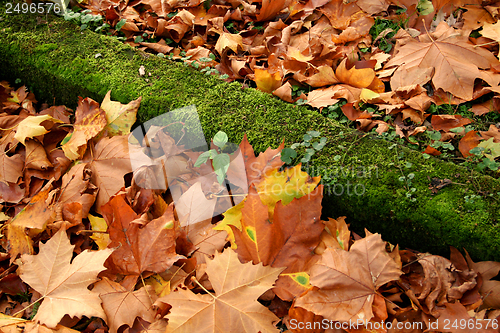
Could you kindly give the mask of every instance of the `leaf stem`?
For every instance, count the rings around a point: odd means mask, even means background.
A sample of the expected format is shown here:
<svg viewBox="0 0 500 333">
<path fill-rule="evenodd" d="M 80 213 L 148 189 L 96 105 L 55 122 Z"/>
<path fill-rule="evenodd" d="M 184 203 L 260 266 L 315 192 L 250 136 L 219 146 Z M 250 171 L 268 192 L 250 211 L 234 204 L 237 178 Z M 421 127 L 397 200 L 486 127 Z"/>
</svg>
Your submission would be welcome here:
<svg viewBox="0 0 500 333">
<path fill-rule="evenodd" d="M 38 299 L 35 301 L 34 301 L 27 306 L 13 314 L 12 317 L 17 317 L 15 316 L 19 314 L 20 313 L 21 313 L 27 309 L 40 301 L 46 297 L 44 296 L 42 296 L 42 297 Z"/>
<path fill-rule="evenodd" d="M 202 288 L 204 291 L 215 299 L 218 298 L 211 293 L 203 286 L 199 283 L 195 276 L 192 276 L 191 279 L 191 281 L 197 282 L 195 283 L 199 285 L 198 286 Z"/>
</svg>

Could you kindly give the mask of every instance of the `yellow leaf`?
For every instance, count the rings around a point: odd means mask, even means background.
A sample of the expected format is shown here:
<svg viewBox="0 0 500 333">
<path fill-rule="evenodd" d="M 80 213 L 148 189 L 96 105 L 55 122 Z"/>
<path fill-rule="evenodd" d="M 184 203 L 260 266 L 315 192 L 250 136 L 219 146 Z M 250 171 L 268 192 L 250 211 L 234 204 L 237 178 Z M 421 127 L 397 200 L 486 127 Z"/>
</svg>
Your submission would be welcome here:
<svg viewBox="0 0 500 333">
<path fill-rule="evenodd" d="M 71 160 L 75 160 L 81 157 L 85 151 L 87 142 L 101 132 L 107 124 L 105 112 L 100 108 L 98 103 L 88 97 L 80 100 L 77 108 L 75 112 L 75 120 L 73 133 L 69 141 L 62 145 L 63 153 Z"/>
<path fill-rule="evenodd" d="M 122 104 L 117 101 L 111 101 L 110 96 L 111 92 L 109 90 L 101 104 L 101 108 L 105 111 L 106 115 L 108 136 L 123 135 L 130 133 L 131 126 L 135 123 L 136 119 L 136 115 L 141 101 L 141 97 L 126 104 Z"/>
<path fill-rule="evenodd" d="M 243 41 L 242 36 L 238 34 L 234 34 L 223 32 L 222 31 L 216 43 L 215 48 L 220 55 L 228 48 L 235 52 L 236 54 L 238 51 L 238 47 L 242 48 L 243 50 Z"/>
<path fill-rule="evenodd" d="M 484 152 L 483 152 L 485 156 L 486 157 L 493 161 L 496 158 L 500 156 L 500 143 L 494 143 L 494 138 L 492 137 L 485 141 L 484 141 L 478 144 L 478 147 L 480 147 L 484 148 Z"/>
<path fill-rule="evenodd" d="M 279 87 L 281 86 L 281 77 L 279 72 L 272 74 L 267 70 L 263 69 L 255 68 L 254 72 L 255 74 L 255 82 L 259 90 L 269 93 L 271 93 Z"/>
<path fill-rule="evenodd" d="M 14 137 L 16 139 L 24 145 L 26 138 L 32 138 L 36 136 L 42 135 L 48 132 L 44 126 L 40 125 L 43 121 L 49 120 L 55 122 L 61 123 L 63 122 L 52 117 L 48 115 L 41 116 L 29 116 L 20 122 L 17 127 L 16 133 Z"/>
<path fill-rule="evenodd" d="M 380 97 L 380 94 L 377 93 L 371 90 L 364 88 L 361 90 L 360 97 L 360 98 L 363 102 L 368 103 L 369 103 L 370 100 Z"/>
<path fill-rule="evenodd" d="M 155 293 L 160 297 L 167 296 L 170 292 L 170 281 L 166 281 L 159 275 L 157 274 L 150 277 L 145 280 L 146 285 L 151 285 L 154 289 Z"/>
<path fill-rule="evenodd" d="M 231 247 L 236 250 L 236 246 L 233 232 L 229 225 L 232 225 L 236 227 L 241 230 L 241 222 L 242 214 L 241 210 L 244 206 L 245 199 L 238 204 L 234 206 L 229 209 L 224 213 L 223 212 L 224 219 L 218 223 L 213 229 L 216 230 L 225 231 L 228 233 L 228 237 L 231 243 Z"/>
<path fill-rule="evenodd" d="M 311 177 L 305 172 L 301 171 L 301 163 L 292 168 L 289 168 L 281 172 L 275 169 L 266 176 L 263 181 L 256 185 L 256 188 L 263 203 L 268 206 L 270 219 L 274 214 L 274 207 L 278 201 L 282 201 L 283 206 L 289 203 L 295 198 L 299 198 L 312 192 L 316 188 L 320 181 L 320 177 Z"/>
<path fill-rule="evenodd" d="M 91 224 L 92 230 L 106 232 L 108 227 L 107 224 L 103 218 L 97 217 L 90 214 L 89 213 L 88 218 Z M 111 241 L 109 235 L 110 234 L 102 233 L 94 233 L 91 237 L 96 243 L 98 246 L 99 250 L 102 250 L 106 248 Z"/>
</svg>

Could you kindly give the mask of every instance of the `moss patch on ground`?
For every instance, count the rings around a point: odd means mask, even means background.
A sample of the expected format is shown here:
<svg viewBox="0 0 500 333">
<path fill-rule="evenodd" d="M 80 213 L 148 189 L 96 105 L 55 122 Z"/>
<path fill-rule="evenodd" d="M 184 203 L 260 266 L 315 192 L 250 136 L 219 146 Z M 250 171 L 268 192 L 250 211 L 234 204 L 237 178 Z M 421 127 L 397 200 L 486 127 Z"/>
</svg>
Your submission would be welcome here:
<svg viewBox="0 0 500 333">
<path fill-rule="evenodd" d="M 421 153 L 348 129 L 312 110 L 283 102 L 269 95 L 253 89 L 242 89 L 238 82 L 227 83 L 213 76 L 208 77 L 189 67 L 138 51 L 112 38 L 85 31 L 59 18 L 42 16 L 45 23 L 38 24 L 35 15 L 5 16 L 0 10 L 0 60 L 0 78 L 14 82 L 18 77 L 34 92 L 39 101 L 76 107 L 78 96 L 90 97 L 100 102 L 108 90 L 112 90 L 111 98 L 125 103 L 140 96 L 144 97 L 139 112 L 139 121 L 143 122 L 170 110 L 192 104 L 196 105 L 206 138 L 211 138 L 219 130 L 225 131 L 232 142 L 240 142 L 245 132 L 256 151 L 260 152 L 269 147 L 277 147 L 284 138 L 286 146 L 300 141 L 307 130 L 316 130 L 329 139 L 326 147 L 304 168 L 314 174 L 322 174 L 326 194 L 323 205 L 323 215 L 333 217 L 345 215 L 355 232 L 363 233 L 365 228 L 373 232 L 380 232 L 385 240 L 418 250 L 447 255 L 449 245 L 467 249 L 473 258 L 485 260 L 500 260 L 500 181 L 481 175 L 456 165 L 433 158 L 424 159 Z M 449 179 L 454 183 L 433 194 L 428 187 L 434 177 L 441 179 Z M 145 67 L 146 76 L 139 76 L 140 65 Z M 400 180 L 403 176 L 409 179 L 410 173 L 414 175 L 410 183 Z"/>
</svg>

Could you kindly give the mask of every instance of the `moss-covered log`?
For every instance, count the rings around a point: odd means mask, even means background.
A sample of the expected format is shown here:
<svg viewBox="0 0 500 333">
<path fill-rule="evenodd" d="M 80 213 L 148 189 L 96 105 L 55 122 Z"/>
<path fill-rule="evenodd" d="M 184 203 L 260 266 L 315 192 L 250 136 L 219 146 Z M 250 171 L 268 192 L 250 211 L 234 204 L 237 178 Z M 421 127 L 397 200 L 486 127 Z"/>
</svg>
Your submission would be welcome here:
<svg viewBox="0 0 500 333">
<path fill-rule="evenodd" d="M 85 31 L 59 18 L 42 16 L 37 20 L 35 15 L 6 15 L 0 11 L 0 78 L 13 82 L 18 78 L 30 88 L 41 101 L 75 107 L 79 96 L 88 96 L 100 102 L 108 90 L 112 89 L 112 98 L 124 103 L 143 95 L 139 116 L 140 121 L 145 121 L 169 110 L 193 104 L 197 107 L 206 137 L 210 138 L 219 130 L 225 131 L 232 142 L 239 142 L 245 132 L 256 151 L 264 151 L 268 146 L 276 147 L 284 138 L 287 145 L 301 141 L 306 130 L 316 130 L 328 137 L 328 144 L 309 166 L 309 170 L 327 176 L 323 180 L 328 195 L 324 201 L 324 216 L 338 217 L 345 214 L 354 231 L 362 233 L 365 227 L 372 232 L 380 232 L 386 240 L 419 250 L 447 255 L 447 246 L 465 247 L 475 259 L 500 259 L 500 181 L 481 175 L 462 167 L 433 158 L 424 159 L 421 153 L 358 133 L 324 117 L 316 111 L 283 102 L 267 94 L 251 89 L 243 89 L 239 83 L 227 83 L 213 76 L 209 77 L 189 67 L 136 50 L 112 38 Z M 429 188 L 432 177 L 450 180 L 454 183 L 433 194 Z M 399 178 L 414 173 L 410 185 Z M 142 64 L 147 74 L 141 77 L 138 70 Z"/>
</svg>

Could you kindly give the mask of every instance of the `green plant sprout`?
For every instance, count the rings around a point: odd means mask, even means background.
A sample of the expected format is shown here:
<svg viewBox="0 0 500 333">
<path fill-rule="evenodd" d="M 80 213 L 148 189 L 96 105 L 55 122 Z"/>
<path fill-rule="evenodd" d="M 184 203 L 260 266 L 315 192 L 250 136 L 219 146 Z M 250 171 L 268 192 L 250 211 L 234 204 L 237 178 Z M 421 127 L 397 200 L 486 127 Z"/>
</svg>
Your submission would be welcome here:
<svg viewBox="0 0 500 333">
<path fill-rule="evenodd" d="M 300 160 L 300 162 L 305 163 L 309 162 L 312 157 L 316 152 L 321 150 L 325 145 L 327 141 L 326 137 L 320 137 L 321 132 L 315 131 L 307 131 L 303 138 L 303 142 L 297 143 L 292 144 L 290 148 L 284 148 L 281 153 L 281 160 L 287 164 L 291 164 L 293 159 L 295 159 L 298 155 L 296 149 L 300 147 L 305 147 L 305 152 L 303 156 Z"/>
<path fill-rule="evenodd" d="M 194 165 L 195 167 L 199 167 L 210 159 L 212 160 L 212 165 L 217 176 L 218 183 L 222 185 L 225 179 L 227 171 L 229 167 L 230 162 L 230 158 L 229 154 L 222 152 L 228 141 L 228 137 L 226 133 L 220 130 L 213 138 L 213 143 L 218 147 L 219 151 L 216 149 L 212 149 L 201 154 L 198 158 Z"/>
</svg>

